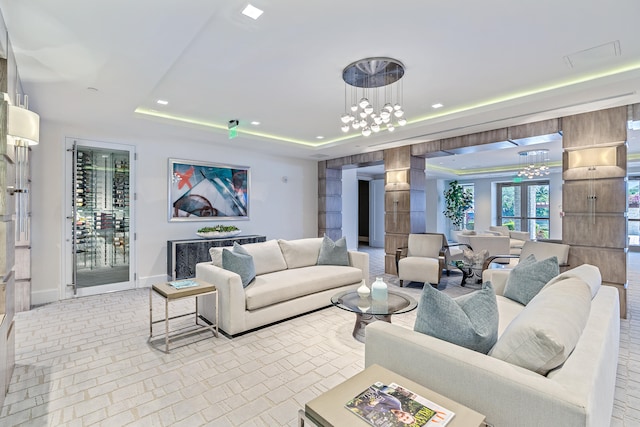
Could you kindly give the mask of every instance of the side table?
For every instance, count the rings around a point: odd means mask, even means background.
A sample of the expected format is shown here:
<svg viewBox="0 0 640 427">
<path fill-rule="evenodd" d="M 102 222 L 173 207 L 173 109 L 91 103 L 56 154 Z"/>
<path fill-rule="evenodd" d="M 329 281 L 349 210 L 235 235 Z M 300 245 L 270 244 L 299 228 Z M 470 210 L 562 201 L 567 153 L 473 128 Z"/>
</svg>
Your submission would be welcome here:
<svg viewBox="0 0 640 427">
<path fill-rule="evenodd" d="M 188 281 L 196 283 L 198 286 L 193 286 L 181 288 L 177 288 L 173 286 L 169 282 L 153 285 L 150 289 L 150 295 L 149 299 L 150 307 L 150 330 L 149 340 L 153 337 L 153 324 L 157 323 L 164 322 L 165 326 L 165 332 L 164 332 L 166 352 L 169 353 L 169 348 L 170 340 L 198 332 L 204 329 L 210 329 L 218 338 L 218 297 L 217 290 L 215 286 L 197 279 L 189 279 Z M 205 318 L 201 320 L 206 324 L 199 323 L 200 315 L 199 317 L 198 297 L 211 294 L 215 295 L 215 308 L 216 318 L 214 324 L 207 322 Z M 195 297 L 195 311 L 175 316 L 169 317 L 169 302 L 190 297 Z M 188 316 L 195 315 L 195 328 L 190 328 L 187 332 L 169 334 L 169 320 Z M 153 318 L 153 294 L 155 293 L 162 297 L 165 303 L 165 309 L 164 318 L 154 321 Z"/>
<path fill-rule="evenodd" d="M 373 365 L 305 404 L 305 409 L 298 412 L 298 426 L 303 427 L 308 425 L 322 427 L 365 427 L 370 425 L 356 415 L 351 413 L 345 408 L 345 404 L 372 384 L 378 381 L 388 384 L 394 382 L 454 412 L 455 416 L 446 427 L 485 427 L 485 417 L 479 413 L 389 370 L 378 365 Z"/>
</svg>

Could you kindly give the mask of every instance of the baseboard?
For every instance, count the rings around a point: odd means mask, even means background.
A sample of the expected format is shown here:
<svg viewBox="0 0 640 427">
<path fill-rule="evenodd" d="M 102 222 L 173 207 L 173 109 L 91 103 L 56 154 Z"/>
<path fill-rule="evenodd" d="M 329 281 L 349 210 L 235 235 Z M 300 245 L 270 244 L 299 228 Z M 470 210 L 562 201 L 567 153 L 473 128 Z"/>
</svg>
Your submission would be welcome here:
<svg viewBox="0 0 640 427">
<path fill-rule="evenodd" d="M 59 293 L 57 289 L 44 290 L 40 291 L 35 291 L 34 292 L 32 288 L 31 295 L 31 299 L 30 303 L 32 308 L 37 306 L 51 303 L 56 302 L 60 300 Z"/>
<path fill-rule="evenodd" d="M 148 288 L 153 285 L 166 282 L 169 280 L 167 274 L 162 274 L 160 275 L 151 276 L 143 277 L 139 277 L 137 285 L 138 288 Z"/>
</svg>

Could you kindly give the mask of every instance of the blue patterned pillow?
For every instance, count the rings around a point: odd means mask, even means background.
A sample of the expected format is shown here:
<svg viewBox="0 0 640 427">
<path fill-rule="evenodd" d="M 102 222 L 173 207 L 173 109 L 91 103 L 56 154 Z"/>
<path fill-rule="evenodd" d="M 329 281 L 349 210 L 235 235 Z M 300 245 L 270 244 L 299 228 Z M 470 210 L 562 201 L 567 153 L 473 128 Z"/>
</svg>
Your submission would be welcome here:
<svg viewBox="0 0 640 427">
<path fill-rule="evenodd" d="M 222 253 L 222 267 L 227 270 L 231 271 L 240 275 L 243 287 L 247 287 L 254 279 L 256 275 L 255 268 L 252 256 L 240 245 L 235 242 L 234 241 L 233 250 L 223 248 Z"/>
<path fill-rule="evenodd" d="M 491 282 L 485 282 L 480 290 L 456 298 L 452 298 L 430 286 L 424 286 L 418 308 L 414 330 L 482 353 L 487 354 L 497 341 L 498 333 L 498 312 L 495 292 Z"/>
<path fill-rule="evenodd" d="M 334 265 L 349 266 L 348 250 L 347 248 L 346 239 L 344 236 L 334 242 L 332 239 L 325 235 L 323 239 L 319 254 L 317 265 Z"/>
<path fill-rule="evenodd" d="M 559 266 L 557 257 L 555 256 L 539 261 L 538 262 L 532 253 L 526 259 L 519 262 L 510 272 L 505 285 L 504 296 L 505 297 L 522 304 L 527 305 L 550 280 L 559 274 Z"/>
</svg>

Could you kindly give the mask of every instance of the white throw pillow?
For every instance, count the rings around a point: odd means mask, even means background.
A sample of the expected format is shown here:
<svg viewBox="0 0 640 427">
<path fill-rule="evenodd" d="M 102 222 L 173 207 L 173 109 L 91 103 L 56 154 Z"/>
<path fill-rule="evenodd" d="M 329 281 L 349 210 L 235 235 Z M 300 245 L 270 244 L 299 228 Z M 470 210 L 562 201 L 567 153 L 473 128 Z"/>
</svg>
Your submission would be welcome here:
<svg viewBox="0 0 640 427">
<path fill-rule="evenodd" d="M 576 346 L 588 319 L 591 307 L 591 291 L 589 285 L 577 278 L 569 278 L 542 290 L 529 302 L 521 313 L 511 322 L 490 352 L 491 356 L 544 375 L 564 362 Z"/>
</svg>

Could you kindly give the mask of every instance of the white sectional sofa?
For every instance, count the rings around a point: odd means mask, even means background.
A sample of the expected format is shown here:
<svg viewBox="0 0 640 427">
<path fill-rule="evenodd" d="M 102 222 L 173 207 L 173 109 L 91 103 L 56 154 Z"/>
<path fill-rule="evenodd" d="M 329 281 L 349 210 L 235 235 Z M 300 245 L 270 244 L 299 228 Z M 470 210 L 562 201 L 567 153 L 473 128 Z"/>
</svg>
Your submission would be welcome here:
<svg viewBox="0 0 640 427">
<path fill-rule="evenodd" d="M 323 239 L 318 237 L 294 240 L 270 240 L 265 242 L 241 245 L 253 258 L 256 275 L 256 279 L 244 289 L 239 275 L 215 265 L 211 262 L 197 263 L 196 268 L 196 277 L 217 286 L 219 297 L 219 326 L 227 335 L 234 335 L 281 320 L 331 305 L 330 300 L 331 296 L 341 290 L 354 289 L 369 280 L 369 254 L 355 251 L 348 251 L 349 265 L 316 265 Z M 211 301 L 212 296 L 204 296 L 201 303 L 203 316 L 211 321 L 215 318 L 214 305 Z"/>
<path fill-rule="evenodd" d="M 544 375 L 500 359 L 471 350 L 398 325 L 381 322 L 370 324 L 366 329 L 365 366 L 377 364 L 396 372 L 485 415 L 487 422 L 495 427 L 537 427 L 541 426 L 584 427 L 609 426 L 613 407 L 619 348 L 620 319 L 618 295 L 615 288 L 601 285 L 600 271 L 594 266 L 584 265 L 555 277 L 556 285 L 561 280 L 573 281 L 569 289 L 581 289 L 583 301 L 588 303 L 591 296 L 590 307 L 583 317 L 587 320 L 581 334 L 576 334 L 577 344 L 563 364 Z M 509 325 L 521 316 L 535 323 L 544 316 L 532 317 L 524 315 L 537 297 L 549 297 L 545 288 L 526 306 L 505 298 L 503 294 L 509 271 L 492 270 L 488 277 L 496 291 L 499 315 L 499 343 L 502 335 Z M 577 303 L 570 297 L 556 299 L 546 304 L 559 306 L 561 312 Z M 562 325 L 562 320 L 544 319 L 547 325 Z M 584 288 L 580 281 L 588 283 L 591 295 Z"/>
</svg>

